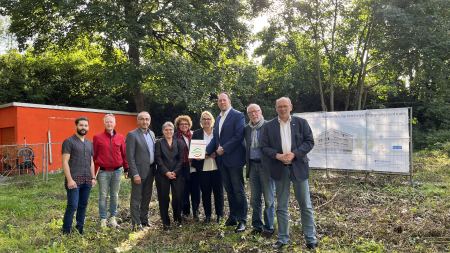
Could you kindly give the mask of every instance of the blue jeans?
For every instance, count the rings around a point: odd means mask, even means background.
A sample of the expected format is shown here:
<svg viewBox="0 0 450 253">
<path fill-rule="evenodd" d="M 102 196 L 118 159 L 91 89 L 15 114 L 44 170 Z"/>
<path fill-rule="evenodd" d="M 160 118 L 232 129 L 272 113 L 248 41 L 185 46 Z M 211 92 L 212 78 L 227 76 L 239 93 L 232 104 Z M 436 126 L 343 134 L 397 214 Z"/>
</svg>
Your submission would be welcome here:
<svg viewBox="0 0 450 253">
<path fill-rule="evenodd" d="M 91 185 L 87 184 L 80 184 L 77 188 L 73 189 L 68 189 L 66 185 L 67 197 L 67 205 L 64 216 L 63 221 L 63 233 L 70 233 L 72 229 L 73 216 L 76 211 L 76 227 L 78 231 L 82 234 L 83 232 L 83 228 L 84 224 L 87 205 L 91 188 Z"/>
<path fill-rule="evenodd" d="M 274 206 L 275 184 L 273 179 L 271 178 L 269 168 L 263 168 L 260 163 L 250 162 L 250 172 L 249 179 L 251 191 L 251 198 L 250 200 L 253 211 L 252 216 L 252 224 L 253 228 L 261 230 L 274 231 L 274 218 L 275 210 Z M 261 217 L 262 215 L 262 202 L 261 197 L 264 196 L 264 224 Z"/>
<path fill-rule="evenodd" d="M 290 186 L 292 181 L 294 189 L 295 197 L 300 207 L 301 215 L 302 230 L 306 241 L 306 243 L 317 243 L 315 224 L 314 222 L 313 207 L 310 198 L 308 179 L 302 180 L 297 180 L 290 168 L 286 167 L 283 171 L 280 180 L 275 180 L 276 187 L 277 211 L 276 209 L 278 225 L 278 241 L 285 243 L 289 243 L 289 215 L 288 206 L 290 194 Z"/>
<path fill-rule="evenodd" d="M 246 223 L 248 206 L 244 188 L 243 167 L 233 168 L 223 166 L 219 168 L 222 176 L 223 185 L 226 191 L 229 205 L 229 219 L 235 221 Z"/>
<path fill-rule="evenodd" d="M 119 195 L 121 176 L 123 171 L 123 167 L 114 171 L 108 171 L 100 170 L 98 174 L 99 196 L 99 214 L 101 219 L 107 219 L 107 198 L 109 192 L 110 201 L 109 210 L 111 217 L 116 216 L 117 212 L 118 200 L 118 193 Z"/>
</svg>

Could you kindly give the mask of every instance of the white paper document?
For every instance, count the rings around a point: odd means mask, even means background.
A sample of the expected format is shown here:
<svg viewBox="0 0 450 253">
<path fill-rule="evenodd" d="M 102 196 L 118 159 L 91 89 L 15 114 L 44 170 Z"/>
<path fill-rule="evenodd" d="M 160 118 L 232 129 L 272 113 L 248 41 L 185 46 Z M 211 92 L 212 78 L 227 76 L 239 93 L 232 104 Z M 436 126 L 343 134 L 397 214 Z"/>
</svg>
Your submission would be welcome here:
<svg viewBox="0 0 450 253">
<path fill-rule="evenodd" d="M 191 140 L 189 151 L 189 155 L 188 158 L 191 159 L 203 159 L 205 158 L 206 148 L 206 142 L 203 140 Z"/>
</svg>

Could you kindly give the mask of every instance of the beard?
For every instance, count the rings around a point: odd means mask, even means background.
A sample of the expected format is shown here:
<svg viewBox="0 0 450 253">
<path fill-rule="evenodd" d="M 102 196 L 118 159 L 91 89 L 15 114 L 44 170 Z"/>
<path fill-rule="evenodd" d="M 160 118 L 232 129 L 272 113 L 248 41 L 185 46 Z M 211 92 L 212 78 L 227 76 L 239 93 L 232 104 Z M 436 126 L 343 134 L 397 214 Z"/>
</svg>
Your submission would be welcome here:
<svg viewBox="0 0 450 253">
<path fill-rule="evenodd" d="M 77 129 L 77 133 L 81 136 L 85 136 L 86 135 L 88 131 L 85 129 Z"/>
</svg>

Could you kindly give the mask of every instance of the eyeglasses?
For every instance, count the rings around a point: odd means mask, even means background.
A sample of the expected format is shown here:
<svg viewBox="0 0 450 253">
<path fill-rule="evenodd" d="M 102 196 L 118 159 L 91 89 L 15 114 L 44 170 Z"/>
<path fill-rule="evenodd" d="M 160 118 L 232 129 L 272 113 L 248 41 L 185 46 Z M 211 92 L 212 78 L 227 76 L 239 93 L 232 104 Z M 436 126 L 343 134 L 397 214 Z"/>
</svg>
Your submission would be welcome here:
<svg viewBox="0 0 450 253">
<path fill-rule="evenodd" d="M 257 109 L 259 110 L 248 111 L 248 114 L 251 114 L 260 112 L 262 110 Z"/>
<path fill-rule="evenodd" d="M 189 126 L 189 123 L 181 123 L 178 125 L 183 126 Z"/>
<path fill-rule="evenodd" d="M 207 121 L 213 120 L 210 118 L 202 118 L 202 120 Z"/>
</svg>

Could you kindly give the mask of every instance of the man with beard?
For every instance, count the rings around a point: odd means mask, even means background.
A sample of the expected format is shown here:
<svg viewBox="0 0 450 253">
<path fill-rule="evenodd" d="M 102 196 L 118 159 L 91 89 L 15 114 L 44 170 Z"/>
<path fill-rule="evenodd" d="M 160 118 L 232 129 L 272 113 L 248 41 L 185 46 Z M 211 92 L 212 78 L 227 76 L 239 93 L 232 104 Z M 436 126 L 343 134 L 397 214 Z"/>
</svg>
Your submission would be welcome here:
<svg viewBox="0 0 450 253">
<path fill-rule="evenodd" d="M 65 186 L 67 194 L 67 205 L 64 216 L 62 230 L 64 234 L 69 234 L 72 230 L 73 215 L 76 211 L 76 228 L 80 234 L 83 234 L 83 230 L 86 210 L 90 193 L 91 187 L 95 186 L 96 182 L 93 158 L 93 146 L 91 142 L 84 138 L 89 129 L 89 123 L 87 117 L 80 117 L 75 120 L 76 129 L 76 133 L 64 141 L 62 145 L 62 165 L 65 176 Z"/>
</svg>

